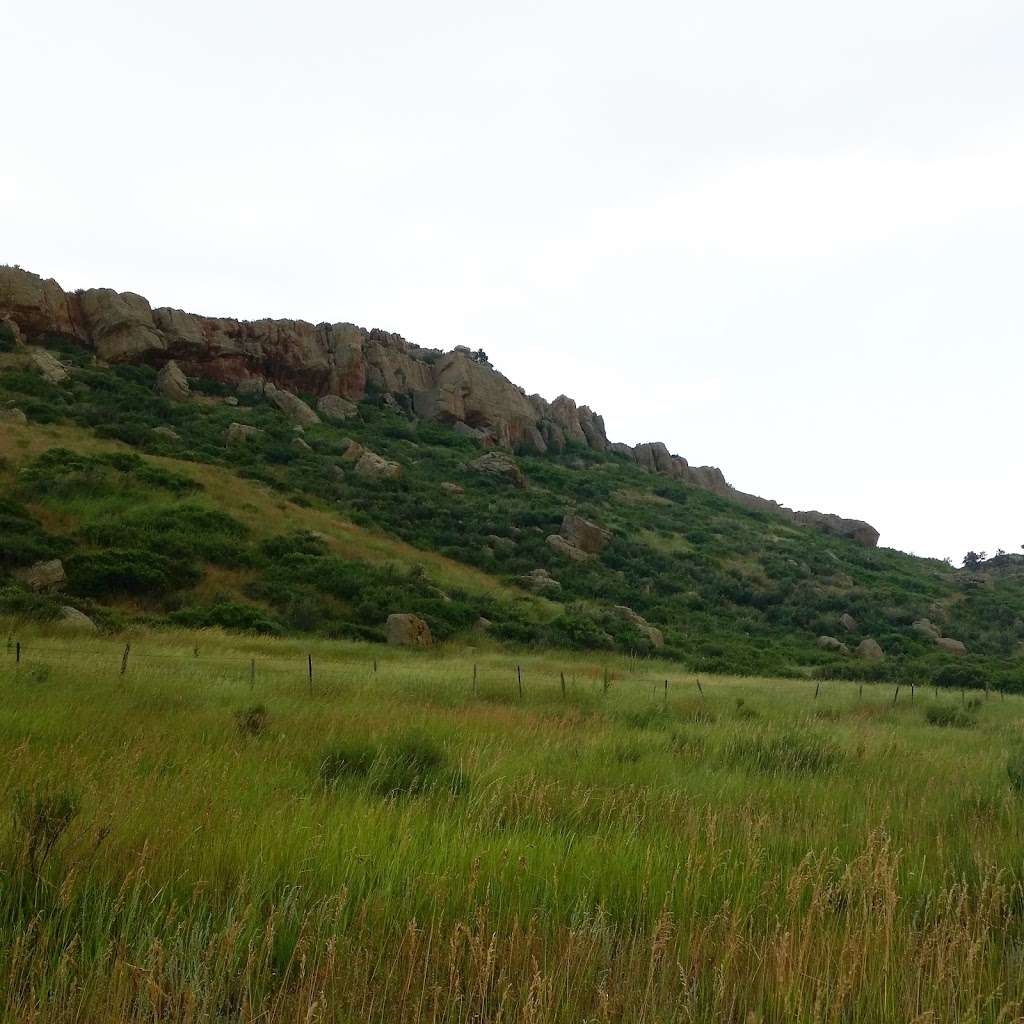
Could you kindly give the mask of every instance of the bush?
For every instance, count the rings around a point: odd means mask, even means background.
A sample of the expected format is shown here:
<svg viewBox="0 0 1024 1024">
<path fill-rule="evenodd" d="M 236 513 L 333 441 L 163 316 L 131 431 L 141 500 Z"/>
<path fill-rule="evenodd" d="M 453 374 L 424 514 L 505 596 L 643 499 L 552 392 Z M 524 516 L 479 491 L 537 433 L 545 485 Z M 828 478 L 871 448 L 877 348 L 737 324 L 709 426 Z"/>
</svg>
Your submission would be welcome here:
<svg viewBox="0 0 1024 1024">
<path fill-rule="evenodd" d="M 111 550 L 94 554 L 76 554 L 67 561 L 66 569 L 71 588 L 76 593 L 99 597 L 111 594 L 126 594 L 144 596 L 160 596 L 182 587 L 194 585 L 201 577 L 194 565 L 184 561 L 171 559 L 146 550 Z"/>
<path fill-rule="evenodd" d="M 1011 787 L 1017 792 L 1024 794 L 1024 747 L 1021 747 L 1011 753 L 1008 759 L 1007 766 L 1007 773 Z"/>
<path fill-rule="evenodd" d="M 192 628 L 204 628 L 219 627 L 232 632 L 251 633 L 266 635 L 281 635 L 285 632 L 282 624 L 268 616 L 260 609 L 247 605 L 230 601 L 221 601 L 210 606 L 184 608 L 172 613 L 169 618 L 174 623 Z"/>
<path fill-rule="evenodd" d="M 365 778 L 369 773 L 380 753 L 379 747 L 366 741 L 350 740 L 336 746 L 324 755 L 320 763 L 319 775 L 321 782 L 329 787 L 347 778 Z"/>
<path fill-rule="evenodd" d="M 971 711 L 952 705 L 931 705 L 926 709 L 925 718 L 928 724 L 943 727 L 968 728 L 977 724 L 977 716 Z"/>
<path fill-rule="evenodd" d="M 36 792 L 22 790 L 15 794 L 13 813 L 14 834 L 22 864 L 37 873 L 56 847 L 65 832 L 79 812 L 79 801 L 77 795 L 65 788 L 55 790 Z"/>
<path fill-rule="evenodd" d="M 236 711 L 234 716 L 238 730 L 244 736 L 255 737 L 261 735 L 265 730 L 267 718 L 267 712 L 264 705 L 258 704 L 242 710 Z"/>
</svg>

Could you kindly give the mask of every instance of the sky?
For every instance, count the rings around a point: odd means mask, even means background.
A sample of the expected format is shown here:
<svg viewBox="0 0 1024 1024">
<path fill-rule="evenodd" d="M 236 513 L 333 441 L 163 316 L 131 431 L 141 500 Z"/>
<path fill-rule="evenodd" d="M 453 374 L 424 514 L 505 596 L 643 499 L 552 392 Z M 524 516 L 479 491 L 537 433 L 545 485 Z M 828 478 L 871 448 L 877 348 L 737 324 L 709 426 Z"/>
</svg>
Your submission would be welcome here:
<svg viewBox="0 0 1024 1024">
<path fill-rule="evenodd" d="M 1017 0 L 710 0 L 378 1 L 374 3 L 58 0 L 40 4 L 0 0 L 5 96 L 0 153 L 0 263 L 15 263 L 72 287 L 109 286 L 204 315 L 346 321 L 397 331 L 424 347 L 483 346 L 498 369 L 531 393 L 568 394 L 602 413 L 614 441 L 661 440 L 692 463 L 718 465 L 735 486 L 795 506 L 870 520 L 890 547 L 959 561 L 969 548 L 1019 550 L 1024 541 L 1024 478 L 1020 466 L 1024 344 L 1024 6 Z"/>
</svg>

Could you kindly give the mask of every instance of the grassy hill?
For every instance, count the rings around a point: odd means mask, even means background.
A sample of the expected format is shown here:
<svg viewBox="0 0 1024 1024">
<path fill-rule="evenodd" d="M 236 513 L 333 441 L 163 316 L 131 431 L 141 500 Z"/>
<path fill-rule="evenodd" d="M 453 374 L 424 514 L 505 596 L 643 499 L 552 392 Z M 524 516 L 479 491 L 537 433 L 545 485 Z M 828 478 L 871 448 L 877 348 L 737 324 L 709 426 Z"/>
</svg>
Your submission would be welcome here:
<svg viewBox="0 0 1024 1024">
<path fill-rule="evenodd" d="M 674 663 L 581 653 L 411 652 L 361 642 L 229 637 L 210 631 L 131 629 L 131 652 L 122 674 L 123 637 L 74 638 L 35 626 L 24 630 L 21 660 L 0 648 L 0 803 L 5 809 L 0 837 L 0 1018 L 14 1022 L 414 1022 L 683 1024 L 692 1021 L 755 1021 L 764 1023 L 1017 1021 L 1024 1012 L 1024 976 L 1021 972 L 1022 702 L 1020 697 L 902 689 L 897 701 L 892 686 L 705 677 L 702 691 Z"/>
<path fill-rule="evenodd" d="M 624 457 L 571 446 L 564 453 L 516 458 L 529 484 L 523 489 L 471 469 L 481 445 L 442 424 L 414 420 L 368 399 L 351 421 L 307 427 L 299 434 L 287 416 L 261 397 L 239 395 L 212 381 L 193 381 L 193 400 L 171 403 L 154 393 L 155 371 L 145 366 L 100 367 L 86 350 L 55 340 L 55 353 L 74 370 L 69 381 L 55 385 L 20 365 L 16 352 L 0 356 L 0 406 L 21 409 L 29 421 L 0 423 L 0 613 L 46 619 L 70 603 L 110 630 L 138 622 L 380 641 L 389 612 L 413 612 L 425 618 L 437 639 L 653 654 L 650 636 L 618 608 L 626 606 L 665 633 L 664 654 L 695 670 L 801 676 L 898 679 L 1022 689 L 1024 672 L 1016 659 L 1024 634 L 1024 574 L 963 574 L 940 562 L 859 546 L 650 473 Z M 569 561 L 546 543 L 570 509 L 611 531 L 613 539 L 597 558 Z M 50 556 L 63 559 L 69 580 L 60 597 L 36 596 L 17 580 L 17 570 Z M 347 438 L 401 465 L 399 480 L 363 479 L 343 457 Z M 865 637 L 875 638 L 887 656 L 875 662 L 818 647 L 823 634 L 854 648 Z M 924 617 L 968 647 L 966 658 L 945 653 L 911 623 Z M 241 445 L 225 444 L 225 431 L 235 421 L 256 427 L 262 433 Z M 560 586 L 532 594 L 521 578 L 537 569 L 546 569 Z"/>
</svg>

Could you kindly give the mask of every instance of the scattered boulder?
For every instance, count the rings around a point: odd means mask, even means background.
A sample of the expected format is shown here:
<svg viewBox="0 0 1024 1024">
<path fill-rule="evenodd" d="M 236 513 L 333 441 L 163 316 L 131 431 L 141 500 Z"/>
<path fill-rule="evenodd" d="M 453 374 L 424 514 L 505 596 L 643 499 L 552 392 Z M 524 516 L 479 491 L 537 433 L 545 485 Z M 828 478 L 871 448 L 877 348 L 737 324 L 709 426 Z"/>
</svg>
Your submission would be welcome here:
<svg viewBox="0 0 1024 1024">
<path fill-rule="evenodd" d="M 913 621 L 911 628 L 929 639 L 938 640 L 941 636 L 941 630 L 937 627 L 927 618 L 924 618 Z"/>
<path fill-rule="evenodd" d="M 172 428 L 168 426 L 162 425 L 157 427 L 153 428 L 153 433 L 166 439 L 175 441 L 180 440 L 180 435 Z"/>
<path fill-rule="evenodd" d="M 563 537 L 559 534 L 552 534 L 545 539 L 547 543 L 556 553 L 575 561 L 583 562 L 595 557 L 595 556 L 581 549 L 570 543 Z"/>
<path fill-rule="evenodd" d="M 489 546 L 496 550 L 501 550 L 510 551 L 515 549 L 515 542 L 513 539 L 496 535 L 488 535 L 487 540 Z"/>
<path fill-rule="evenodd" d="M 31 589 L 38 592 L 53 590 L 63 585 L 66 581 L 66 574 L 61 560 L 55 559 L 36 563 L 27 568 L 16 570 L 13 574 Z"/>
<path fill-rule="evenodd" d="M 62 628 L 71 631 L 97 633 L 97 626 L 89 617 L 77 609 L 70 606 L 62 606 L 61 611 L 61 617 L 57 624 Z"/>
<path fill-rule="evenodd" d="M 845 655 L 849 654 L 849 649 L 847 645 L 834 637 L 828 636 L 820 636 L 817 640 L 817 646 L 822 649 L 836 652 Z"/>
<path fill-rule="evenodd" d="M 453 482 L 442 482 L 440 485 L 440 490 L 452 496 L 460 496 L 465 493 L 463 487 Z"/>
<path fill-rule="evenodd" d="M 172 401 L 186 401 L 191 397 L 190 387 L 186 376 L 174 360 L 170 360 L 161 368 L 156 379 L 155 390 L 164 397 Z"/>
<path fill-rule="evenodd" d="M 303 426 L 317 425 L 321 422 L 316 412 L 297 396 L 268 382 L 264 387 L 264 396 L 281 411 L 296 423 Z"/>
<path fill-rule="evenodd" d="M 12 423 L 18 425 L 27 425 L 27 415 L 21 410 L 13 407 L 0 407 L 0 422 Z"/>
<path fill-rule="evenodd" d="M 560 583 L 550 575 L 546 569 L 538 568 L 518 578 L 518 582 L 525 588 L 539 593 L 550 592 L 560 590 Z"/>
<path fill-rule="evenodd" d="M 526 479 L 518 465 L 512 457 L 500 452 L 493 451 L 483 455 L 468 464 L 469 468 L 475 471 L 498 477 L 510 482 L 519 489 L 526 488 Z"/>
<path fill-rule="evenodd" d="M 402 468 L 400 464 L 383 458 L 372 451 L 365 450 L 356 462 L 354 468 L 356 473 L 364 478 L 375 479 L 398 479 L 402 474 Z"/>
<path fill-rule="evenodd" d="M 959 656 L 967 655 L 968 651 L 966 645 L 962 642 L 958 640 L 946 637 L 936 637 L 935 642 L 936 646 L 947 653 Z"/>
<path fill-rule="evenodd" d="M 314 449 L 301 437 L 297 436 L 293 440 L 293 444 L 298 448 L 304 451 L 310 452 Z"/>
<path fill-rule="evenodd" d="M 856 649 L 857 656 L 863 658 L 871 660 L 878 660 L 884 658 L 884 653 L 880 645 L 872 638 L 866 638 L 860 643 Z"/>
<path fill-rule="evenodd" d="M 621 617 L 637 628 L 651 643 L 656 648 L 662 648 L 665 642 L 664 635 L 661 630 L 647 622 L 643 617 L 627 606 L 614 606 L 612 610 Z"/>
<path fill-rule="evenodd" d="M 55 384 L 60 384 L 68 380 L 70 375 L 66 367 L 50 352 L 43 348 L 33 346 L 28 349 L 30 365 L 50 383 Z"/>
<path fill-rule="evenodd" d="M 238 398 L 234 396 L 228 396 L 224 398 L 224 404 L 233 407 L 237 407 L 239 404 Z"/>
<path fill-rule="evenodd" d="M 353 417 L 358 414 L 358 406 L 354 403 L 337 395 L 326 395 L 317 400 L 317 412 L 324 418 L 332 422 L 342 422 Z"/>
<path fill-rule="evenodd" d="M 474 625 L 474 631 L 483 633 L 490 629 L 493 624 L 491 620 L 481 616 L 476 621 Z"/>
<path fill-rule="evenodd" d="M 364 446 L 354 440 L 346 438 L 342 442 L 342 450 L 341 459 L 346 462 L 357 462 L 367 450 Z"/>
<path fill-rule="evenodd" d="M 839 622 L 842 627 L 849 632 L 855 632 L 858 627 L 857 621 L 853 616 L 848 613 L 844 613 L 839 617 Z"/>
<path fill-rule="evenodd" d="M 386 627 L 387 643 L 395 645 L 421 647 L 431 647 L 433 642 L 428 624 L 422 618 L 410 613 L 393 613 L 387 617 Z"/>
<path fill-rule="evenodd" d="M 560 535 L 571 545 L 589 554 L 597 554 L 606 547 L 610 540 L 612 535 L 610 531 L 573 513 L 566 513 L 561 524 Z"/>
<path fill-rule="evenodd" d="M 228 445 L 239 445 L 255 439 L 262 435 L 263 431 L 258 428 L 251 425 L 234 422 L 230 424 L 225 433 L 225 443 Z"/>
</svg>

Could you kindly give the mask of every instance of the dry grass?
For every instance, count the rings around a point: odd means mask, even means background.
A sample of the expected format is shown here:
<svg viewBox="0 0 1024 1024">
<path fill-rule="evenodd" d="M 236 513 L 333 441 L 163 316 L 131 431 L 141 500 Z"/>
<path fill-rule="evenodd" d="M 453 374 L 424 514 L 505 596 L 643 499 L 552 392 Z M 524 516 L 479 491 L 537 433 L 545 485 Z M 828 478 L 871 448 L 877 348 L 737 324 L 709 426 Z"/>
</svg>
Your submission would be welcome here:
<svg viewBox="0 0 1024 1024">
<path fill-rule="evenodd" d="M 46 632 L 26 633 L 22 665 L 0 647 L 0 802 L 13 807 L 16 795 L 74 794 L 79 812 L 41 867 L 27 868 L 25 826 L 5 825 L 0 922 L 0 1004 L 8 1021 L 384 1022 L 1009 1021 L 1021 1019 L 1021 799 L 1007 784 L 1005 757 L 1020 741 L 1024 707 L 1014 698 L 983 703 L 975 729 L 938 730 L 924 721 L 931 694 L 893 706 L 891 689 L 826 684 L 815 701 L 813 683 L 703 677 L 703 699 L 691 678 L 659 663 L 450 650 L 414 654 L 359 644 L 281 641 L 138 630 L 128 637 L 75 640 Z M 437 786 L 387 798 L 358 772 L 326 788 L 319 779 L 323 754 L 345 744 L 436 751 L 469 787 Z M 261 730 L 240 730 L 237 713 L 264 706 Z M 515 663 L 523 665 L 525 697 L 518 699 Z M 128 671 L 119 676 L 121 651 L 131 641 Z M 306 653 L 314 656 L 314 691 L 306 675 Z M 602 692 L 606 666 L 615 681 Z"/>
</svg>

